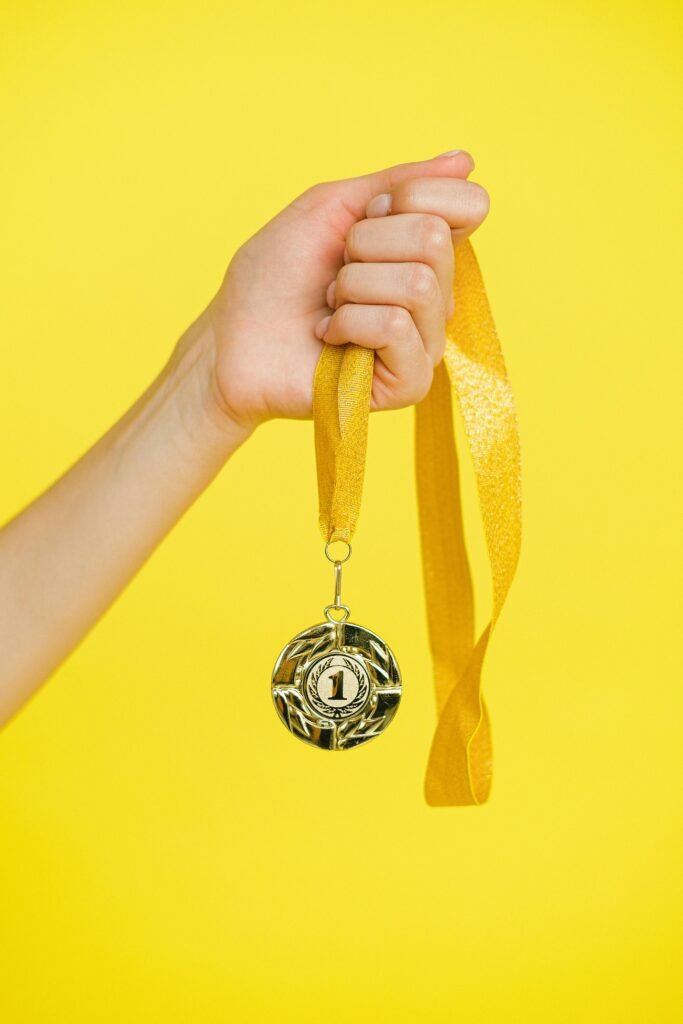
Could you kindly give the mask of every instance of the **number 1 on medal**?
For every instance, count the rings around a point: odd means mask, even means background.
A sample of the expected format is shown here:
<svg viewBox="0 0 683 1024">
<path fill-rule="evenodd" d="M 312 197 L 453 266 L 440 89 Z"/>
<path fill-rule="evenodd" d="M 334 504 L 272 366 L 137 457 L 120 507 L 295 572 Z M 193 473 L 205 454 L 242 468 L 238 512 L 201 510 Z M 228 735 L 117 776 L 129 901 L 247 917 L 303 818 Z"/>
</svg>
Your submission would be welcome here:
<svg viewBox="0 0 683 1024">
<path fill-rule="evenodd" d="M 336 701 L 345 699 L 343 691 L 344 676 L 343 669 L 333 674 L 330 678 L 333 684 L 332 693 L 328 699 Z"/>
</svg>

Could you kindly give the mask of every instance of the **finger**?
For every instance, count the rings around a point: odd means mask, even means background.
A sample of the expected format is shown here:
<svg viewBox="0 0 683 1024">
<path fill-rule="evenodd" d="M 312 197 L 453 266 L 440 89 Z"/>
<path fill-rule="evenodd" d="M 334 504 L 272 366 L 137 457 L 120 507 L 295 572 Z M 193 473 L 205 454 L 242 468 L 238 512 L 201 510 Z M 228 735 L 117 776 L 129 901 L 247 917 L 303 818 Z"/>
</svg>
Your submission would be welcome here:
<svg viewBox="0 0 683 1024">
<path fill-rule="evenodd" d="M 343 196 L 345 204 L 356 220 L 364 215 L 365 207 L 371 198 L 377 194 L 390 191 L 401 182 L 410 178 L 427 177 L 434 175 L 464 178 L 471 173 L 475 166 L 473 157 L 465 150 L 453 150 L 430 159 L 394 165 L 366 175 L 324 183 Z"/>
<path fill-rule="evenodd" d="M 373 395 L 377 408 L 400 408 L 420 401 L 429 391 L 433 374 L 433 364 L 423 345 L 421 337 L 411 315 L 405 308 L 392 305 L 366 305 L 349 303 L 342 306 L 319 324 L 316 334 L 329 344 L 341 345 L 350 341 L 376 351 L 379 357 L 375 362 L 375 378 L 373 382 Z"/>
<path fill-rule="evenodd" d="M 346 237 L 346 245 L 350 261 L 369 263 L 400 262 L 421 262 L 432 268 L 438 279 L 446 310 L 450 308 L 452 297 L 452 285 L 454 273 L 454 261 L 453 242 L 449 225 L 442 218 L 429 214 L 406 213 L 393 215 L 385 218 L 372 218 L 356 222 L 349 230 Z"/>
<path fill-rule="evenodd" d="M 387 214 L 414 213 L 435 215 L 442 218 L 452 229 L 454 239 L 468 236 L 480 226 L 490 210 L 490 197 L 486 189 L 477 182 L 453 178 L 433 177 L 421 177 L 397 183 L 390 192 L 374 196 L 366 208 L 367 217 L 382 217 Z"/>
<path fill-rule="evenodd" d="M 328 288 L 326 300 L 331 309 L 335 309 L 347 303 L 401 306 L 409 311 L 434 365 L 443 357 L 445 345 L 446 304 L 437 275 L 432 267 L 420 262 L 392 263 L 357 263 L 348 264 L 340 269 L 336 279 Z"/>
</svg>

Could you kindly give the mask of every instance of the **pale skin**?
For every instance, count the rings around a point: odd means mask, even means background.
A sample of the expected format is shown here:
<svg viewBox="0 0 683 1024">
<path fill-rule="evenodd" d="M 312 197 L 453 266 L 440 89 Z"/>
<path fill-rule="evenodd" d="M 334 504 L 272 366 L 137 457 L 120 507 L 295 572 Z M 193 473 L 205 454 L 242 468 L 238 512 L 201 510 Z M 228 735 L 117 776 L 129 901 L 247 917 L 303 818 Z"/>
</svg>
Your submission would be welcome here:
<svg viewBox="0 0 683 1024">
<path fill-rule="evenodd" d="M 305 191 L 240 247 L 232 258 L 219 291 L 179 341 L 161 372 L 124 416 L 52 486 L 0 530 L 0 725 L 8 721 L 45 681 L 108 608 L 175 523 L 258 426 L 271 418 L 311 418 L 314 369 L 325 342 L 339 346 L 350 341 L 376 350 L 371 411 L 398 409 L 421 400 L 429 391 L 434 367 L 443 359 L 446 321 L 452 311 L 453 245 L 476 230 L 489 212 L 489 195 L 481 185 L 468 179 L 475 162 L 465 150 L 427 160 L 397 165 L 367 175 L 318 184 Z"/>
</svg>

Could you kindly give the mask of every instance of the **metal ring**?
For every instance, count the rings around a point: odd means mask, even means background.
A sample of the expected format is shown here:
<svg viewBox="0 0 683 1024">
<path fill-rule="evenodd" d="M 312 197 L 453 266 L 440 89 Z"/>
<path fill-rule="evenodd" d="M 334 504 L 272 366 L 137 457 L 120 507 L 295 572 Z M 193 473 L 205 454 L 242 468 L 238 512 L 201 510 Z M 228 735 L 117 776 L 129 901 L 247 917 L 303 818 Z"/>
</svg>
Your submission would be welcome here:
<svg viewBox="0 0 683 1024">
<path fill-rule="evenodd" d="M 347 621 L 350 615 L 350 608 L 344 604 L 335 605 L 331 604 L 325 607 L 324 613 L 328 621 L 335 624 L 343 623 Z M 342 618 L 337 618 L 331 615 L 330 614 L 330 609 L 343 610 L 344 614 Z"/>
<path fill-rule="evenodd" d="M 325 555 L 329 561 L 344 563 L 350 558 L 352 551 L 351 544 L 345 540 L 341 539 L 326 542 L 325 547 Z M 346 544 L 348 551 L 345 557 L 341 559 L 333 558 L 329 553 L 329 548 L 330 544 L 335 544 L 337 543 Z"/>
</svg>

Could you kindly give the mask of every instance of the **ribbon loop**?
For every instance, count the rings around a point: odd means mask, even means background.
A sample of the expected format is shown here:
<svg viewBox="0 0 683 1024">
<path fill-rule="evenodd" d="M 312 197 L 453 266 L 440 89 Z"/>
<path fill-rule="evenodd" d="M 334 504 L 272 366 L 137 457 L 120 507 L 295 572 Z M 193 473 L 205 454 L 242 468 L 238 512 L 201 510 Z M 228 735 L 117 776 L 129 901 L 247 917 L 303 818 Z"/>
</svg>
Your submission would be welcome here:
<svg viewBox="0 0 683 1024">
<path fill-rule="evenodd" d="M 329 543 L 338 540 L 349 542 L 355 531 L 360 509 L 366 458 L 369 409 L 374 367 L 374 350 L 363 348 L 352 342 L 342 346 L 324 345 L 314 374 L 313 408 L 315 444 L 319 501 L 319 527 L 324 540 Z"/>
<path fill-rule="evenodd" d="M 438 718 L 425 779 L 425 798 L 431 806 L 481 804 L 489 797 L 492 774 L 492 747 L 488 714 L 481 695 L 481 670 L 489 639 L 515 574 L 521 543 L 521 476 L 519 439 L 513 395 L 478 263 L 469 238 L 455 246 L 454 312 L 446 326 L 446 347 L 443 361 L 436 367 L 430 392 L 415 408 L 415 466 L 427 617 Z M 366 456 L 368 420 L 375 352 L 350 343 L 343 346 L 325 345 L 316 368 L 313 405 L 319 504 L 319 526 L 325 541 L 352 539 L 359 516 Z M 464 536 L 457 454 L 453 432 L 451 392 L 458 400 L 474 470 L 492 575 L 493 605 L 491 620 L 475 644 L 473 592 Z"/>
</svg>

